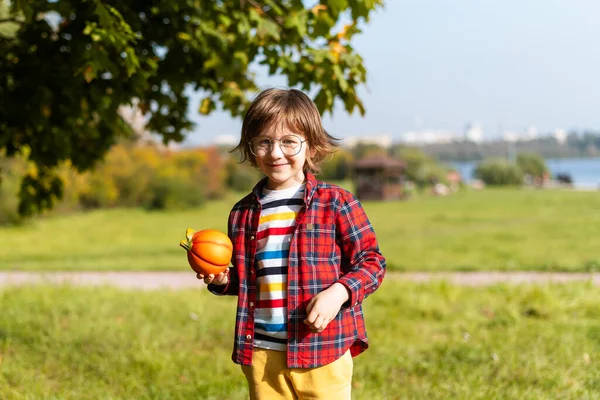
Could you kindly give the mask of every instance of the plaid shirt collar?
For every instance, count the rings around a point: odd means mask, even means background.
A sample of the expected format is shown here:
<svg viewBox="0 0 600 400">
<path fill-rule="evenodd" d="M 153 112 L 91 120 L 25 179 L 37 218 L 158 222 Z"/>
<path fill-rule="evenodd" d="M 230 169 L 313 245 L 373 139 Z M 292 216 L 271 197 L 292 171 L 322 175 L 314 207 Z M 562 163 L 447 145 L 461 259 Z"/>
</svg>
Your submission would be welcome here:
<svg viewBox="0 0 600 400">
<path fill-rule="evenodd" d="M 304 195 L 304 200 L 305 204 L 309 204 L 317 188 L 318 181 L 313 174 L 309 172 L 305 172 L 305 177 L 306 187 Z M 262 192 L 268 181 L 267 176 L 258 182 L 253 189 L 252 192 L 257 200 L 259 199 Z"/>
</svg>

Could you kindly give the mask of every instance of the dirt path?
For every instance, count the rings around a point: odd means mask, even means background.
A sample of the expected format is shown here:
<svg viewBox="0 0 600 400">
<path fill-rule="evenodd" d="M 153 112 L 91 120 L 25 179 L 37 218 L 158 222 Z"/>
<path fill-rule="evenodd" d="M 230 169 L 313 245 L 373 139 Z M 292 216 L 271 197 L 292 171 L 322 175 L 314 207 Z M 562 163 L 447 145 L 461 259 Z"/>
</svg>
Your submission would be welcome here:
<svg viewBox="0 0 600 400">
<path fill-rule="evenodd" d="M 148 290 L 163 288 L 180 288 L 197 287 L 202 284 L 195 277 L 194 272 L 50 272 L 46 273 L 28 272 L 0 272 L 0 287 L 33 284 L 69 284 L 87 286 L 109 285 L 124 288 L 136 288 Z M 503 282 L 516 284 L 525 283 L 545 283 L 554 282 L 563 283 L 576 281 L 583 282 L 590 282 L 596 286 L 600 286 L 600 274 L 588 273 L 553 273 L 531 272 L 412 272 L 403 273 L 390 272 L 385 278 L 421 282 L 443 280 L 456 284 L 473 286 L 494 284 Z"/>
</svg>

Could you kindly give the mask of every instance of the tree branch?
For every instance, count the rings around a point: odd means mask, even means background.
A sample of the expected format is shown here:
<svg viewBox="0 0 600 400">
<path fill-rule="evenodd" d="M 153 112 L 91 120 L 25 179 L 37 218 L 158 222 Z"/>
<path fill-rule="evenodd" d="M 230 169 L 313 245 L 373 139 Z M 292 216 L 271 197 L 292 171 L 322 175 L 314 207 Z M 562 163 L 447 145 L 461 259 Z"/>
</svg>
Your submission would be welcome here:
<svg viewBox="0 0 600 400">
<path fill-rule="evenodd" d="M 254 1 L 252 0 L 248 0 L 248 3 L 259 9 L 272 20 L 278 24 L 282 27 L 285 25 L 283 25 L 283 21 L 280 17 L 276 17 L 269 14 L 263 10 L 263 6 L 262 6 Z"/>
</svg>

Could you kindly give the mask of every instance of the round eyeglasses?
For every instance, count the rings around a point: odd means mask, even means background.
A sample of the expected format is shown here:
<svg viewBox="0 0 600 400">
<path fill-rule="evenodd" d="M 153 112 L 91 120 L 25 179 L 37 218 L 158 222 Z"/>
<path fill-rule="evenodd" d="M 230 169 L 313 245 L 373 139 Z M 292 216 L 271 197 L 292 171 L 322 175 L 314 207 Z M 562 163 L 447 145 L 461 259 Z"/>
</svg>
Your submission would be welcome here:
<svg viewBox="0 0 600 400">
<path fill-rule="evenodd" d="M 249 149 L 254 156 L 264 156 L 271 152 L 274 146 L 274 142 L 278 142 L 279 147 L 284 155 L 291 156 L 297 155 L 302 150 L 302 144 L 306 141 L 295 135 L 285 135 L 278 139 L 273 139 L 263 136 L 256 137 L 249 141 Z"/>
</svg>

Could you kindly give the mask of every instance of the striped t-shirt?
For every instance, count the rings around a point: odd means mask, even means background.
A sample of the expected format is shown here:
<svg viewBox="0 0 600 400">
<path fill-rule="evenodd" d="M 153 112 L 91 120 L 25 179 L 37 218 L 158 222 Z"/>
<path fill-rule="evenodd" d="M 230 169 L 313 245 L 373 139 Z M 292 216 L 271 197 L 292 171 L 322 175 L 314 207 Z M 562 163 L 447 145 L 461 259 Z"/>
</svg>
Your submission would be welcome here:
<svg viewBox="0 0 600 400">
<path fill-rule="evenodd" d="M 255 309 L 255 329 L 254 346 L 267 349 L 285 351 L 287 347 L 287 272 L 290 243 L 295 227 L 297 215 L 303 204 L 305 184 L 281 190 L 272 190 L 264 189 L 260 201 L 262 208 L 257 234 L 257 247 L 255 259 L 257 274 L 257 303 Z"/>
</svg>

